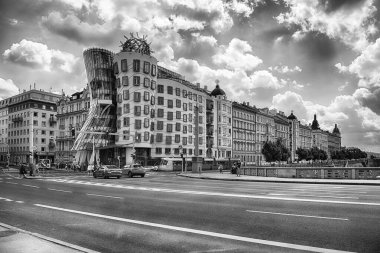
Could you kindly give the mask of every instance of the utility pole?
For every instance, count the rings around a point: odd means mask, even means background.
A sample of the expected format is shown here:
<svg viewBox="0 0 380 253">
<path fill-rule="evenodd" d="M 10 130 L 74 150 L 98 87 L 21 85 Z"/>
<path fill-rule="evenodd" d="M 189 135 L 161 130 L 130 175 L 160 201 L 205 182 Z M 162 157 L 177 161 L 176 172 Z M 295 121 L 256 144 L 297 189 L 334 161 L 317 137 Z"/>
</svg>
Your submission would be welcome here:
<svg viewBox="0 0 380 253">
<path fill-rule="evenodd" d="M 30 141 L 28 142 L 30 143 L 29 147 L 30 153 L 30 157 L 29 159 L 31 164 L 35 163 L 34 162 L 33 160 L 34 152 L 34 126 L 33 128 L 34 122 L 34 113 L 35 112 L 31 111 L 31 119 L 29 132 L 30 130 L 29 137 Z"/>
</svg>

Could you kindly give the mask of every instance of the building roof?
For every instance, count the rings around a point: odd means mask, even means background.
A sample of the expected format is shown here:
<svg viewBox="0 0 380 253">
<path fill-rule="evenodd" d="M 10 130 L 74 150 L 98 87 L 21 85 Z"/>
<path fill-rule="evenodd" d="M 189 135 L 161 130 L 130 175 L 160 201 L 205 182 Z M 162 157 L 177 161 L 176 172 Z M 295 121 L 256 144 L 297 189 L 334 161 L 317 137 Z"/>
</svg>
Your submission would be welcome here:
<svg viewBox="0 0 380 253">
<path fill-rule="evenodd" d="M 333 130 L 333 134 L 340 134 L 340 131 L 338 127 L 337 128 L 337 124 L 335 124 L 335 126 Z"/>
<path fill-rule="evenodd" d="M 319 124 L 316 117 L 316 114 L 314 114 L 314 119 L 312 123 L 311 128 L 314 130 L 320 129 Z"/>
<path fill-rule="evenodd" d="M 293 114 L 293 110 L 291 113 L 287 118 L 290 120 L 295 120 L 298 118 Z"/>
<path fill-rule="evenodd" d="M 217 84 L 215 89 L 210 93 L 210 96 L 215 96 L 215 97 L 219 95 L 225 96 L 226 95 L 224 91 L 222 90 L 218 84 Z"/>
</svg>

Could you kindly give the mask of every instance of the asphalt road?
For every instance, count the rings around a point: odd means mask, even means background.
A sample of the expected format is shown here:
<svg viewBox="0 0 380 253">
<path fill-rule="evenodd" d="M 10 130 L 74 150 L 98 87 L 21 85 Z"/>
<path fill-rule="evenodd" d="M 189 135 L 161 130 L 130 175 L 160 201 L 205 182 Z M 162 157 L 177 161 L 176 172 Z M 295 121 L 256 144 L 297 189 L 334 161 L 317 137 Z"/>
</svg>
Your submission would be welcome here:
<svg viewBox="0 0 380 253">
<path fill-rule="evenodd" d="M 36 180 L 17 179 L 4 175 L 0 175 L 0 222 L 101 252 L 327 252 L 331 250 L 361 252 L 380 252 L 380 186 L 311 185 L 307 184 L 211 181 L 178 177 L 174 174 L 152 172 L 144 178 L 98 179 L 84 176 L 66 177 Z"/>
</svg>

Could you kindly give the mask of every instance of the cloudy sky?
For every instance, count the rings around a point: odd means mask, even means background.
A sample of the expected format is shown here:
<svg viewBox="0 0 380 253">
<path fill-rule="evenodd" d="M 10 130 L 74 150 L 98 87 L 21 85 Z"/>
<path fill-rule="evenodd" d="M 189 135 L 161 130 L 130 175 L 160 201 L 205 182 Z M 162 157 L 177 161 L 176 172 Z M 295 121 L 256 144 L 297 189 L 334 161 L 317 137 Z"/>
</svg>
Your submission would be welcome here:
<svg viewBox="0 0 380 253">
<path fill-rule="evenodd" d="M 216 79 L 232 100 L 249 102 L 258 107 L 276 108 L 288 114 L 293 110 L 296 116 L 304 123 L 310 123 L 316 112 L 321 127 L 331 131 L 336 123 L 342 132 L 342 144 L 380 152 L 380 1 L 371 0 L 167 0 L 27 0 L 1 0 L 0 5 L 0 99 L 13 95 L 35 83 L 37 88 L 70 94 L 83 88 L 87 83 L 82 56 L 83 50 L 90 47 L 103 47 L 118 53 L 120 42 L 131 32 L 147 35 L 155 55 L 160 64 L 184 75 L 187 80 L 214 88 Z"/>
</svg>

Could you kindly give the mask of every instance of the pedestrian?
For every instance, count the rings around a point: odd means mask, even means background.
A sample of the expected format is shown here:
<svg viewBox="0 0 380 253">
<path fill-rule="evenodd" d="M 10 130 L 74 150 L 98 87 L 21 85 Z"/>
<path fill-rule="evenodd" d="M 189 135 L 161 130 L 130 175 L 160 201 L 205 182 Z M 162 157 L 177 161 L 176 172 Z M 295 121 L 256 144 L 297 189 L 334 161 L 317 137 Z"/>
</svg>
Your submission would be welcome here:
<svg viewBox="0 0 380 253">
<path fill-rule="evenodd" d="M 19 172 L 19 176 L 20 178 L 24 178 L 25 176 L 24 172 L 25 170 L 24 165 L 23 163 L 20 167 Z"/>
<path fill-rule="evenodd" d="M 65 168 L 66 172 L 68 169 L 68 165 L 66 163 Z"/>
<path fill-rule="evenodd" d="M 218 168 L 220 173 L 222 174 L 223 172 L 223 165 L 221 164 L 220 163 Z"/>
<path fill-rule="evenodd" d="M 33 164 L 31 163 L 29 163 L 29 175 L 32 176 L 34 175 L 33 166 Z"/>
<path fill-rule="evenodd" d="M 239 178 L 240 176 L 240 165 L 238 162 L 236 169 L 236 173 Z"/>
</svg>

